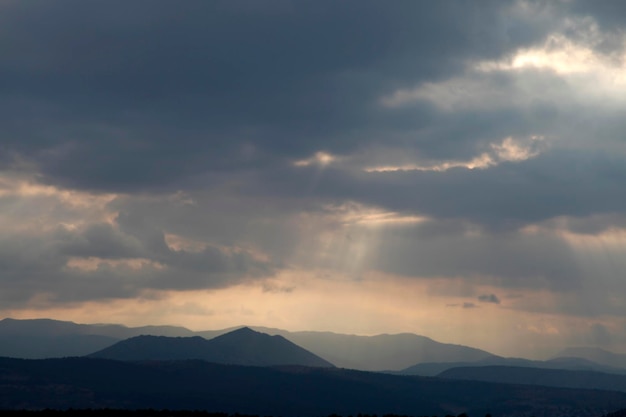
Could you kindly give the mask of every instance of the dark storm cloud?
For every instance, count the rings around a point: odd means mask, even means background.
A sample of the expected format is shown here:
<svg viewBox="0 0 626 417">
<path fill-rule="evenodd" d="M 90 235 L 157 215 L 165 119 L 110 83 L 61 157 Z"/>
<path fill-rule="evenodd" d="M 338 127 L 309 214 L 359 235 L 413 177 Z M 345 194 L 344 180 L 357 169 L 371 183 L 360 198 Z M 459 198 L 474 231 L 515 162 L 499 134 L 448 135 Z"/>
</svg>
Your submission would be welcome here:
<svg viewBox="0 0 626 417">
<path fill-rule="evenodd" d="M 490 111 L 463 111 L 446 114 L 423 102 L 409 108 L 383 109 L 378 100 L 399 88 L 410 88 L 462 74 L 468 61 L 497 59 L 520 47 L 541 41 L 552 27 L 539 13 L 531 17 L 511 13 L 514 2 L 361 3 L 299 2 L 188 2 L 176 5 L 166 2 L 58 2 L 8 3 L 2 7 L 3 56 L 0 60 L 0 73 L 8 86 L 0 100 L 5 120 L 4 160 L 18 152 L 39 164 L 44 181 L 72 187 L 115 190 L 184 188 L 188 185 L 227 179 L 201 174 L 220 170 L 263 171 L 285 164 L 284 158 L 304 158 L 321 149 L 344 155 L 368 147 L 395 147 L 438 158 L 470 158 L 491 142 L 511 134 L 526 135 L 554 129 L 554 124 L 563 122 L 558 103 L 547 94 L 524 108 L 509 104 Z M 346 190 L 337 190 L 337 198 L 352 198 L 402 211 L 413 209 L 431 215 L 458 216 L 486 223 L 505 211 L 513 222 L 536 221 L 566 212 L 551 201 L 587 216 L 586 204 L 597 204 L 594 194 L 577 202 L 570 187 L 577 181 L 560 178 L 562 167 L 587 161 L 568 161 L 569 156 L 554 155 L 556 159 L 537 167 L 537 162 L 485 172 L 413 173 L 374 174 L 344 183 Z M 492 87 L 506 94 L 512 87 L 511 76 L 482 76 Z M 536 183 L 528 179 L 534 169 L 549 180 Z M 561 85 L 549 74 L 540 73 L 546 86 Z M 595 11 L 584 5 L 574 7 L 582 16 Z M 539 11 L 558 7 L 530 2 Z M 410 201 L 427 190 L 428 198 Z M 473 198 L 463 199 L 471 188 Z M 487 204 L 495 196 L 502 200 Z"/>
<path fill-rule="evenodd" d="M 304 158 L 321 149 L 342 155 L 373 147 L 394 148 L 437 158 L 472 158 L 491 143 L 506 136 L 550 132 L 563 123 L 562 92 L 533 99 L 528 106 L 516 104 L 512 75 L 482 75 L 483 83 L 513 99 L 490 110 L 440 111 L 425 101 L 406 108 L 384 109 L 380 104 L 381 97 L 401 88 L 412 88 L 426 82 L 438 82 L 464 72 L 468 61 L 497 59 L 522 46 L 541 41 L 552 27 L 540 12 L 530 17 L 511 12 L 514 2 L 474 3 L 443 2 L 384 4 L 370 1 L 356 5 L 322 2 L 272 2 L 261 5 L 247 2 L 187 2 L 178 6 L 167 2 L 61 2 L 9 3 L 3 6 L 2 23 L 4 54 L 0 61 L 0 70 L 9 87 L 0 98 L 5 120 L 4 159 L 10 159 L 16 152 L 38 164 L 44 181 L 72 187 L 129 191 L 185 188 L 227 181 L 236 172 L 249 172 L 275 182 L 268 172 L 287 163 L 289 159 Z M 561 155 L 556 152 L 549 158 L 468 173 L 461 169 L 443 173 L 381 173 L 353 178 L 341 174 L 338 183 L 330 172 L 316 186 L 316 192 L 331 199 L 353 199 L 402 211 L 413 211 L 433 216 L 467 218 L 480 223 L 521 224 L 561 215 L 585 216 L 594 211 L 622 211 L 623 202 L 613 188 L 595 190 L 594 180 L 563 177 L 563 167 L 576 167 L 576 173 L 594 173 L 603 155 L 592 161 L 581 155 Z M 543 92 L 565 87 L 550 73 L 538 72 L 532 78 Z M 308 180 L 302 174 L 288 172 L 294 186 L 287 186 L 283 194 L 306 188 Z M 529 3 L 541 12 L 557 6 Z M 581 193 L 578 184 L 589 185 L 590 194 Z M 603 123 L 605 133 L 616 123 Z M 622 177 L 617 160 L 615 172 Z M 603 132 L 589 131 L 599 138 Z"/>
<path fill-rule="evenodd" d="M 506 17 L 501 13 L 514 3 L 502 2 L 460 3 L 456 2 L 398 3 L 269 2 L 262 5 L 249 2 L 118 2 L 60 2 L 5 3 L 0 17 L 3 55 L 0 61 L 0 74 L 8 86 L 0 98 L 7 133 L 5 147 L 35 160 L 48 182 L 83 188 L 118 190 L 175 186 L 178 181 L 205 171 L 263 164 L 267 159 L 305 157 L 321 148 L 343 154 L 393 137 L 388 134 L 402 126 L 405 130 L 418 128 L 431 117 L 432 111 L 380 112 L 378 98 L 398 88 L 441 79 L 464 69 L 466 59 L 494 59 L 519 46 L 541 39 L 548 26 L 538 18 L 520 25 L 515 16 Z M 431 141 L 421 152 L 437 152 L 438 141 Z"/>
</svg>

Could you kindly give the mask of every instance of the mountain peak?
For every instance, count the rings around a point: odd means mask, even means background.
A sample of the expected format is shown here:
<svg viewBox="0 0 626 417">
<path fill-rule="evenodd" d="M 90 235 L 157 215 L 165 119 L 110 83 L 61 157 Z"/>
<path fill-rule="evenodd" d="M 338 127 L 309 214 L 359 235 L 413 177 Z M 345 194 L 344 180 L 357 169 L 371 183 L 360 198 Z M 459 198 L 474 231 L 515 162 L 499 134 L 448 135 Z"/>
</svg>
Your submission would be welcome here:
<svg viewBox="0 0 626 417">
<path fill-rule="evenodd" d="M 258 332 L 247 326 L 245 326 L 228 333 L 235 333 L 246 334 L 244 333 L 251 334 L 263 334 L 260 332 Z"/>
</svg>

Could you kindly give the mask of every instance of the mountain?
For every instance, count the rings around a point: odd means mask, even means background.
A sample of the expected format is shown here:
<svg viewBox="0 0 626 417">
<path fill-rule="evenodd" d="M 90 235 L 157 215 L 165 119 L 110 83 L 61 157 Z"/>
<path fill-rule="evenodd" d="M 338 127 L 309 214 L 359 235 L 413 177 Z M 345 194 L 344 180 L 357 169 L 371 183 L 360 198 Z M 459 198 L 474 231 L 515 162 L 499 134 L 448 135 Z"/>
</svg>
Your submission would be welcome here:
<svg viewBox="0 0 626 417">
<path fill-rule="evenodd" d="M 560 357 L 577 357 L 586 359 L 609 367 L 622 368 L 626 369 L 626 354 L 619 354 L 611 352 L 598 348 L 573 347 L 575 348 L 568 348 L 560 352 L 555 356 Z"/>
<path fill-rule="evenodd" d="M 255 364 L 266 365 L 297 365 L 319 367 L 334 367 L 334 365 L 305 349 L 279 335 L 270 335 L 254 331 L 249 328 L 245 327 L 208 340 L 215 352 L 228 352 L 229 358 L 239 358 L 237 362 L 231 361 L 226 363 L 249 365 Z"/>
<path fill-rule="evenodd" d="M 221 365 L 200 361 L 148 362 L 129 362 L 84 358 L 33 360 L 0 358 L 0 409 L 121 409 L 183 409 L 291 417 L 316 417 L 335 413 L 346 416 L 360 414 L 439 415 L 467 413 L 475 417 L 490 413 L 497 416 L 543 416 L 572 415 L 583 417 L 596 417 L 611 411 L 626 407 L 626 393 L 594 390 L 575 390 L 391 375 L 333 368 L 281 367 L 250 367 Z"/>
<path fill-rule="evenodd" d="M 183 327 L 173 326 L 152 326 L 130 327 L 114 324 L 78 324 L 73 322 L 48 319 L 26 319 L 22 320 L 6 318 L 0 321 L 0 335 L 10 334 L 11 335 L 31 335 L 35 334 L 51 336 L 55 336 L 73 334 L 84 334 L 105 336 L 116 339 L 123 339 L 143 334 L 147 334 L 169 336 L 191 336 L 196 333 Z"/>
<path fill-rule="evenodd" d="M 453 362 L 464 361 L 471 362 L 495 356 L 485 351 L 460 345 L 440 343 L 424 336 L 407 333 L 389 335 L 363 336 L 311 331 L 290 332 L 278 329 L 262 327 L 252 327 L 256 330 L 269 334 L 278 334 L 342 368 L 376 371 L 401 370 L 420 362 Z"/>
<path fill-rule="evenodd" d="M 317 367 L 333 367 L 332 364 L 280 336 L 271 336 L 263 333 L 257 332 L 245 327 L 211 339 L 207 340 L 199 336 L 190 337 L 140 336 L 121 341 L 109 347 L 89 355 L 89 357 L 129 361 L 154 360 L 178 360 L 199 359 L 216 363 L 259 366 L 290 365 L 295 365 Z"/>
<path fill-rule="evenodd" d="M 619 374 L 626 374 L 626 370 L 618 368 L 614 368 L 602 365 L 596 363 L 585 359 L 572 357 L 556 358 L 546 361 L 531 360 L 520 358 L 506 358 L 497 356 L 493 356 L 485 359 L 473 362 L 440 362 L 420 363 L 394 373 L 405 375 L 436 376 L 449 369 L 471 367 L 500 366 L 551 369 L 575 370 L 584 371 L 594 371 Z"/>
<path fill-rule="evenodd" d="M 278 329 L 257 327 L 251 329 L 272 335 L 279 335 L 324 359 L 341 367 L 365 370 L 401 370 L 417 363 L 426 362 L 471 362 L 494 356 L 487 352 L 463 346 L 440 343 L 426 337 L 408 333 L 392 335 L 364 336 L 349 335 L 326 332 L 290 332 Z M 92 325 L 45 319 L 23 320 L 5 319 L 0 321 L 0 356 L 24 358 L 41 358 L 75 356 L 83 356 L 106 348 L 122 340 L 142 335 L 181 337 L 202 336 L 208 340 L 230 332 L 236 328 L 195 332 L 183 327 L 169 326 L 157 326 L 127 327 L 119 325 Z"/>
<path fill-rule="evenodd" d="M 220 360 L 212 360 L 210 349 L 207 345 L 208 341 L 200 336 L 188 337 L 171 337 L 163 336 L 141 335 L 118 342 L 104 349 L 85 356 L 93 358 L 111 359 L 125 361 L 160 360 L 181 360 L 194 359 L 209 360 L 213 362 L 223 362 Z"/>
<path fill-rule="evenodd" d="M 449 369 L 438 375 L 442 378 L 468 380 L 509 384 L 516 384 L 535 385 L 555 387 L 588 389 L 611 390 L 626 392 L 626 375 L 610 374 L 592 371 L 577 371 L 557 369 L 544 369 L 523 367 L 501 366 L 485 366 L 483 367 L 462 367 Z"/>
<path fill-rule="evenodd" d="M 150 334 L 172 336 L 192 336 L 193 332 L 185 328 L 172 326 L 147 326 L 132 328 L 119 325 L 90 325 L 47 319 L 39 319 L 19 320 L 7 318 L 0 320 L 0 356 L 37 359 L 38 358 L 76 356 L 82 356 L 109 346 L 123 339 L 143 334 Z"/>
</svg>

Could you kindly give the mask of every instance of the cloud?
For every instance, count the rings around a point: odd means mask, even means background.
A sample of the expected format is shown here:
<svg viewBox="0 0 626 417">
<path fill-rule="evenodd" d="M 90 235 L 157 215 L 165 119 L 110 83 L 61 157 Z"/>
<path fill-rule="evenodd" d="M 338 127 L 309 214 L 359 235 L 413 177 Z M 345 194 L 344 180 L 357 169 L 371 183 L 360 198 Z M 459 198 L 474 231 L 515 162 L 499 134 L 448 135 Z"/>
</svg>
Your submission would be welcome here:
<svg viewBox="0 0 626 417">
<path fill-rule="evenodd" d="M 207 242 L 199 250 L 188 246 L 172 247 L 167 242 L 164 226 L 151 223 L 149 216 L 114 209 L 119 200 L 113 197 L 40 186 L 20 177 L 3 177 L 4 190 L 0 200 L 3 209 L 0 220 L 4 233 L 0 241 L 0 264 L 4 272 L 0 284 L 2 303 L 7 306 L 59 304 L 104 299 L 141 297 L 146 290 L 178 290 L 219 288 L 251 280 L 260 280 L 273 275 L 275 267 L 270 260 L 243 248 L 232 245 Z M 185 197 L 167 196 L 173 206 L 187 203 Z"/>
<path fill-rule="evenodd" d="M 322 149 L 332 154 L 345 154 L 377 141 L 376 137 L 399 122 L 418 129 L 431 113 L 400 115 L 382 112 L 374 104 L 391 85 L 413 85 L 427 80 L 435 81 L 463 68 L 466 59 L 495 59 L 511 49 L 541 38 L 543 28 L 537 27 L 502 38 L 497 35 L 525 16 L 516 14 L 511 22 L 503 14 L 509 6 L 496 2 L 450 7 L 443 3 L 380 5 L 372 2 L 353 7 L 309 3 L 255 7 L 234 7 L 223 2 L 193 3 L 174 9 L 166 2 L 154 2 L 148 11 L 113 1 L 87 8 L 79 2 L 69 1 L 52 5 L 23 5 L 15 2 L 4 7 L 2 23 L 6 54 L 0 72 L 13 88 L 0 99 L 7 126 L 7 148 L 35 163 L 46 182 L 87 189 L 127 190 L 172 188 L 200 173 L 267 165 L 278 159 L 304 160 Z M 17 125 L 14 121 L 27 115 L 32 123 Z M 81 33 L 81 37 L 68 37 L 67 33 Z M 394 142 L 405 143 L 405 137 L 398 137 Z"/>
<path fill-rule="evenodd" d="M 607 328 L 607 327 L 599 323 L 594 323 L 591 327 L 590 336 L 592 344 L 598 346 L 609 346 L 612 341 L 612 337 L 611 333 Z"/>
<path fill-rule="evenodd" d="M 189 1 L 176 6 L 164 1 L 130 4 L 117 0 L 87 5 L 77 0 L 55 2 L 10 2 L 0 5 L 0 75 L 7 86 L 0 94 L 0 122 L 3 127 L 0 155 L 0 297 L 4 305 L 67 305 L 98 300 L 128 300 L 231 288 L 253 283 L 262 297 L 306 297 L 308 285 L 328 280 L 349 281 L 351 294 L 381 274 L 392 286 L 405 281 L 433 296 L 433 305 L 463 304 L 463 300 L 498 303 L 498 294 L 516 293 L 524 296 L 505 300 L 511 314 L 547 315 L 597 321 L 614 335 L 615 319 L 623 316 L 625 285 L 619 280 L 626 241 L 624 78 L 626 39 L 619 26 L 625 11 L 620 2 L 482 2 L 378 3 Z M 308 278 L 293 285 L 275 277 L 302 273 Z M 536 334 L 556 334 L 563 328 L 552 322 Z"/>
<path fill-rule="evenodd" d="M 481 302 L 488 303 L 500 304 L 500 300 L 496 295 L 492 294 L 482 294 L 484 295 L 480 295 L 476 298 Z"/>
</svg>

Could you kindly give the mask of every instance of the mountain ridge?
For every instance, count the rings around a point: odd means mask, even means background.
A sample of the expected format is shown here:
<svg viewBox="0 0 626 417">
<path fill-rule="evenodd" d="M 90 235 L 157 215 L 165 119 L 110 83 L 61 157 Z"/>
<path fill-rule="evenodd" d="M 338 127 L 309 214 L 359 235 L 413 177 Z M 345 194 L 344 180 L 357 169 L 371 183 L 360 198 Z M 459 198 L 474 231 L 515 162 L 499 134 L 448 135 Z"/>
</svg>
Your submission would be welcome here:
<svg viewBox="0 0 626 417">
<path fill-rule="evenodd" d="M 349 335 L 338 333 L 314 331 L 291 332 L 284 330 L 259 326 L 238 326 L 220 330 L 192 331 L 183 327 L 169 326 L 144 326 L 135 328 L 112 324 L 89 325 L 50 319 L 5 319 L 0 321 L 0 356 L 17 357 L 36 359 L 50 357 L 83 356 L 108 347 L 122 340 L 146 333 L 159 336 L 192 336 L 197 335 L 210 339 L 217 337 L 235 329 L 246 327 L 282 337 L 339 367 L 366 370 L 400 370 L 421 361 L 434 361 L 440 359 L 442 351 L 448 351 L 447 359 L 456 359 L 455 351 L 462 353 L 461 359 L 477 359 L 490 356 L 489 352 L 465 346 L 440 343 L 428 337 L 410 333 L 386 334 L 371 336 Z M 51 324 L 56 328 L 64 328 L 66 333 L 46 336 L 50 331 L 37 332 L 37 336 L 32 336 L 32 327 L 36 325 L 45 327 Z M 7 332 L 7 328 L 26 328 L 30 326 L 31 333 L 28 337 L 12 332 Z M 90 340 L 90 343 L 77 343 L 78 340 Z M 428 350 L 423 349 L 424 345 L 430 345 Z"/>
<path fill-rule="evenodd" d="M 428 337 L 411 333 L 385 334 L 366 336 L 319 331 L 291 331 L 261 326 L 237 326 L 217 330 L 195 331 L 179 326 L 152 326 L 130 327 L 114 324 L 81 324 L 51 319 L 18 319 L 6 318 L 0 321 L 0 356 L 28 358 L 33 359 L 50 357 L 83 356 L 111 346 L 119 341 L 144 334 L 160 336 L 183 337 L 201 336 L 210 339 L 244 327 L 274 335 L 279 335 L 327 361 L 344 368 L 412 374 L 406 368 L 417 367 L 417 375 L 435 375 L 452 367 L 490 364 L 534 366 L 541 362 L 539 367 L 569 369 L 586 369 L 618 373 L 626 371 L 626 362 L 622 368 L 613 359 L 625 360 L 626 356 L 593 348 L 585 348 L 585 352 L 599 352 L 606 358 L 596 363 L 590 355 L 585 358 L 554 358 L 547 361 L 534 361 L 518 358 L 503 358 L 483 350 L 461 345 L 442 343 Z M 561 356 L 573 353 L 572 349 L 567 349 L 556 355 Z M 585 364 L 584 360 L 591 361 Z"/>
<path fill-rule="evenodd" d="M 244 327 L 208 340 L 200 336 L 184 337 L 177 337 L 142 335 L 124 340 L 97 352 L 92 353 L 86 357 L 95 358 L 134 361 L 157 360 L 189 360 L 198 359 L 216 363 L 240 365 L 265 366 L 286 365 L 295 365 L 319 367 L 333 367 L 334 365 L 280 336 L 272 336 Z"/>
</svg>

